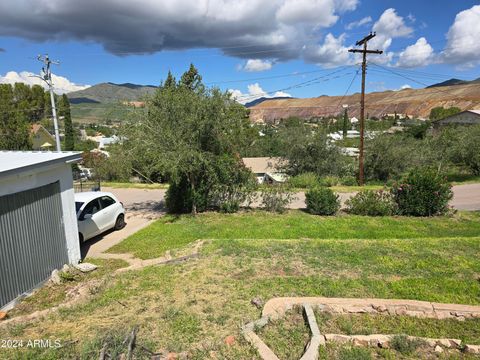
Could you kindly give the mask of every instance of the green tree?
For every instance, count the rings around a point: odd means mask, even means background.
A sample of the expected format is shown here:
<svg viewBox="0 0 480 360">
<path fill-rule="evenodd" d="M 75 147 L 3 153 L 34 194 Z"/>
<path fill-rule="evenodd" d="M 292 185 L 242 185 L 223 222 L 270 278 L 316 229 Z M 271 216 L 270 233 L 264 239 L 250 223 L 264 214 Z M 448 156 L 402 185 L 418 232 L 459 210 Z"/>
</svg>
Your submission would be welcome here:
<svg viewBox="0 0 480 360">
<path fill-rule="evenodd" d="M 230 98 L 230 94 L 222 92 L 218 89 L 206 89 L 201 82 L 201 77 L 193 66 L 184 74 L 178 87 L 160 86 L 154 96 L 147 104 L 147 112 L 131 121 L 126 130 L 125 148 L 133 155 L 137 162 L 148 168 L 149 172 L 164 174 L 169 179 L 170 185 L 167 198 L 167 206 L 171 212 L 190 212 L 194 213 L 210 208 L 215 198 L 213 189 L 233 179 L 243 182 L 244 176 L 233 176 L 229 171 L 227 177 L 224 165 L 239 172 L 246 171 L 238 155 L 247 143 L 246 135 L 250 128 L 244 107 Z M 225 158 L 231 159 L 225 162 Z"/>
<path fill-rule="evenodd" d="M 348 127 L 349 129 L 350 124 L 348 116 L 348 111 L 346 107 L 344 112 L 343 119 L 343 126 L 342 130 L 343 134 L 343 139 L 346 139 L 347 137 Z"/>
<path fill-rule="evenodd" d="M 14 91 L 10 84 L 0 84 L 0 149 L 5 150 L 27 150 L 31 149 L 30 132 L 30 125 L 24 111 L 20 111 L 16 106 Z"/>
<path fill-rule="evenodd" d="M 461 109 L 457 107 L 443 108 L 445 107 L 436 107 L 432 109 L 431 110 L 429 118 L 431 121 L 438 120 L 454 115 L 462 111 L 461 110 Z"/>
<path fill-rule="evenodd" d="M 65 141 L 64 146 L 64 150 L 69 151 L 73 151 L 75 147 L 75 133 L 72 122 L 70 106 L 69 100 L 66 94 L 63 94 L 59 102 L 59 116 L 63 116 L 64 127 Z"/>
<path fill-rule="evenodd" d="M 166 79 L 163 83 L 162 86 L 166 88 L 173 88 L 177 86 L 177 83 L 175 78 L 172 74 L 170 70 L 169 71 Z"/>
<path fill-rule="evenodd" d="M 39 85 L 33 85 L 31 89 L 31 102 L 30 104 L 32 108 L 31 119 L 33 123 L 39 122 L 41 119 L 45 117 L 45 90 Z"/>
<path fill-rule="evenodd" d="M 181 78 L 180 81 L 179 86 L 183 86 L 192 91 L 197 91 L 201 92 L 204 90 L 204 86 L 202 83 L 202 78 L 195 66 L 192 64 L 190 64 L 189 70 L 184 73 Z"/>
</svg>

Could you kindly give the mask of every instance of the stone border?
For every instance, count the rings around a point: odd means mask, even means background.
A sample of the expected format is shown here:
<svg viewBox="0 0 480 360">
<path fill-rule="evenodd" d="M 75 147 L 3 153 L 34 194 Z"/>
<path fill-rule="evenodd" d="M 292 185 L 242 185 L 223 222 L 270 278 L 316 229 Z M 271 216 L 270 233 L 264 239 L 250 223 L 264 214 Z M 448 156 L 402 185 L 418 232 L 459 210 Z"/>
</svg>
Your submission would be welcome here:
<svg viewBox="0 0 480 360">
<path fill-rule="evenodd" d="M 412 300 L 331 298 L 317 297 L 301 297 L 297 298 L 274 298 L 269 300 L 264 307 L 261 318 L 243 326 L 242 333 L 246 340 L 255 347 L 263 360 L 279 360 L 274 353 L 258 336 L 254 331 L 267 325 L 270 321 L 282 318 L 286 312 L 294 307 L 302 306 L 310 329 L 311 338 L 300 360 L 318 360 L 318 348 L 332 342 L 339 343 L 348 343 L 355 346 L 389 348 L 391 341 L 395 335 L 374 334 L 366 335 L 320 334 L 314 313 L 314 309 L 335 314 L 356 314 L 369 313 L 387 315 L 402 315 L 423 318 L 445 319 L 450 318 L 463 321 L 467 318 L 480 318 L 480 306 L 453 304 L 446 304 Z M 446 349 L 462 350 L 467 353 L 480 354 L 480 345 L 463 345 L 460 339 L 436 339 L 407 336 L 411 340 L 420 340 L 437 353 L 441 353 Z"/>
</svg>

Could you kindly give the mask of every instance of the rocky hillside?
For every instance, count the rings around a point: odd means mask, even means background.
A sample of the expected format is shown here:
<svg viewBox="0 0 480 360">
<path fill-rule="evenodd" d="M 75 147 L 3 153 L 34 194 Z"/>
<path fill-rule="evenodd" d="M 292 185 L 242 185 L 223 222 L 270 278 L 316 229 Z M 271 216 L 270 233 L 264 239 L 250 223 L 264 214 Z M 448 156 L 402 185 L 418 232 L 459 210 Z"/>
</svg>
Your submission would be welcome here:
<svg viewBox="0 0 480 360">
<path fill-rule="evenodd" d="M 408 89 L 397 91 L 391 91 L 377 92 L 366 94 L 366 115 L 380 117 L 386 114 L 405 114 L 416 117 L 427 118 L 432 108 L 439 106 L 448 107 L 455 106 L 464 110 L 469 109 L 480 108 L 480 84 L 476 82 L 471 82 L 467 84 L 431 87 L 423 89 Z M 294 116 L 306 119 L 325 116 L 332 116 L 342 113 L 342 104 L 348 104 L 350 116 L 359 116 L 360 105 L 360 93 L 347 96 L 323 96 L 315 98 L 266 100 L 257 105 L 250 108 L 250 119 L 254 122 L 269 122 Z"/>
</svg>

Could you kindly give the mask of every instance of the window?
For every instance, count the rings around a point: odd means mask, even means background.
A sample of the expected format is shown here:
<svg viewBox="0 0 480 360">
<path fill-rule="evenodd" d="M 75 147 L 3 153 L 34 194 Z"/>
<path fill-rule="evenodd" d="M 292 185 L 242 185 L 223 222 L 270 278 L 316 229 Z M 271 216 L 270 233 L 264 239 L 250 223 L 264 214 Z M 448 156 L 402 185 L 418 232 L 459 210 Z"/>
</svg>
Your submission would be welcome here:
<svg viewBox="0 0 480 360">
<path fill-rule="evenodd" d="M 102 207 L 102 209 L 107 208 L 109 206 L 114 204 L 116 202 L 111 197 L 107 196 L 103 196 L 100 200 Z"/>
<path fill-rule="evenodd" d="M 100 211 L 100 205 L 98 199 L 94 199 L 96 200 L 93 200 L 89 203 L 86 206 L 83 212 L 83 217 L 88 214 L 93 215 L 99 211 Z"/>
<path fill-rule="evenodd" d="M 83 205 L 85 203 L 81 202 L 75 202 L 76 212 L 77 214 L 78 212 Z"/>
</svg>

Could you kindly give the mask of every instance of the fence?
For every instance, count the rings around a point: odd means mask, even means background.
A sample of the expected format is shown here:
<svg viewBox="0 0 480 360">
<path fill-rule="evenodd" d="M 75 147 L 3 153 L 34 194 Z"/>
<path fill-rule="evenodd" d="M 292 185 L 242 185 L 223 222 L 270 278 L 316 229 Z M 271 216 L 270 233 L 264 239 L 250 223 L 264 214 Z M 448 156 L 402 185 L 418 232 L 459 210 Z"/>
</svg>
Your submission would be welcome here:
<svg viewBox="0 0 480 360">
<path fill-rule="evenodd" d="M 86 180 L 87 181 L 80 180 L 78 181 L 74 181 L 73 187 L 75 192 L 101 191 L 101 186 L 100 181 Z"/>
</svg>

